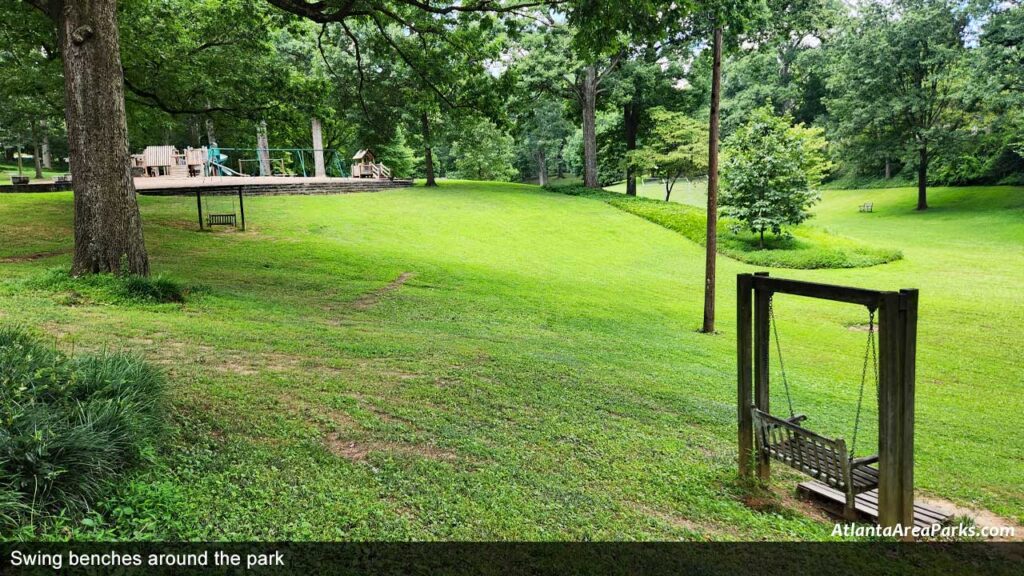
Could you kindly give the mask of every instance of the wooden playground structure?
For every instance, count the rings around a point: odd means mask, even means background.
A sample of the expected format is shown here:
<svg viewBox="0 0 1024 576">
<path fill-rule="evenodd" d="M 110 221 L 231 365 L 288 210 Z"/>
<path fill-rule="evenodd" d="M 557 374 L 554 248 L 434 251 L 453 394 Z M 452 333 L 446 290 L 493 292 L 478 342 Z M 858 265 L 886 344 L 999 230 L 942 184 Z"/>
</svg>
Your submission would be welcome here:
<svg viewBox="0 0 1024 576">
<path fill-rule="evenodd" d="M 246 149 L 212 148 L 207 147 L 178 149 L 173 146 L 148 146 L 140 153 L 131 156 L 133 176 L 137 178 L 172 178 L 176 179 L 221 177 L 266 178 L 294 177 L 309 178 L 327 178 L 327 165 L 324 161 L 324 149 Z M 391 169 L 381 162 L 377 162 L 372 150 L 362 148 L 352 159 L 350 178 L 389 180 L 394 179 Z M 235 157 L 232 167 L 227 165 L 227 156 L 223 152 L 255 152 L 255 157 Z M 331 158 L 334 162 L 331 166 L 335 174 L 344 173 L 335 153 Z M 313 162 L 307 165 L 304 152 L 312 152 Z M 270 157 L 273 152 L 281 153 L 280 157 Z M 314 168 L 311 175 L 306 168 Z"/>
<path fill-rule="evenodd" d="M 149 146 L 144 149 L 142 153 L 132 155 L 132 167 L 134 176 L 155 177 L 161 176 L 179 178 L 206 175 L 208 159 L 208 151 L 206 147 L 196 149 L 190 148 L 180 151 L 173 146 Z"/>
<path fill-rule="evenodd" d="M 352 158 L 353 162 L 351 166 L 351 176 L 354 178 L 365 178 L 392 179 L 392 174 L 390 168 L 383 164 L 375 161 L 375 157 L 371 150 L 367 149 L 362 149 Z"/>
</svg>

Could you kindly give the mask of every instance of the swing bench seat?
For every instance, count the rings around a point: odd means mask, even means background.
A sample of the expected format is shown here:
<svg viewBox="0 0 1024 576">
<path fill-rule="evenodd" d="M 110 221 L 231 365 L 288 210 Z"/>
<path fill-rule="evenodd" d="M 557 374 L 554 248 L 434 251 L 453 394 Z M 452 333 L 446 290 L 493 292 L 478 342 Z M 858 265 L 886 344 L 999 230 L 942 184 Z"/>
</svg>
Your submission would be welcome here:
<svg viewBox="0 0 1024 576">
<path fill-rule="evenodd" d="M 221 225 L 236 226 L 236 216 L 233 212 L 229 214 L 208 214 L 207 219 L 207 226 Z"/>
<path fill-rule="evenodd" d="M 879 487 L 879 472 L 872 464 L 878 463 L 878 455 L 860 458 L 849 458 L 845 441 L 841 438 L 833 439 L 825 437 L 800 426 L 807 416 L 799 415 L 789 419 L 784 419 L 753 408 L 752 413 L 754 428 L 757 439 L 757 446 L 764 456 L 770 457 L 812 477 L 825 484 L 852 496 Z"/>
</svg>

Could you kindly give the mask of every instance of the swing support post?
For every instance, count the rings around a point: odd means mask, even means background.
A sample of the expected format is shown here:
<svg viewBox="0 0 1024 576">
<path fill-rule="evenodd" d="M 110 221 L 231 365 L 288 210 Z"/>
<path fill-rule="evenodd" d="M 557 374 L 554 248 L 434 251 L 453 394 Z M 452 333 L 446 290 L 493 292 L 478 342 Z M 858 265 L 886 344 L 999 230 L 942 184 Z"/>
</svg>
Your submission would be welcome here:
<svg viewBox="0 0 1024 576">
<path fill-rule="evenodd" d="M 752 375 L 751 358 L 753 337 L 751 328 L 752 314 L 751 300 L 752 286 L 752 274 L 739 274 L 737 278 L 737 320 L 738 410 L 738 443 L 739 475 L 744 478 L 749 478 L 751 471 L 751 460 L 754 455 L 753 436 L 753 426 L 750 400 L 752 396 Z"/>
<path fill-rule="evenodd" d="M 241 222 L 241 230 L 245 231 L 246 227 L 245 223 L 245 219 L 244 198 L 243 189 L 240 185 L 237 189 L 237 192 L 239 201 Z"/>
<path fill-rule="evenodd" d="M 914 503 L 913 480 L 915 364 L 918 299 L 918 290 L 878 291 L 769 277 L 767 272 L 737 276 L 737 361 L 739 474 L 744 478 L 752 478 L 756 470 L 757 479 L 762 482 L 770 481 L 770 454 L 754 445 L 753 409 L 769 414 L 770 373 L 769 369 L 770 307 L 773 295 L 777 293 L 856 304 L 878 311 L 879 350 L 878 355 L 878 519 L 880 526 L 913 526 Z M 845 449 L 845 442 L 839 439 L 840 458 L 853 458 Z M 847 501 L 847 513 L 853 513 L 853 502 Z"/>
<path fill-rule="evenodd" d="M 203 221 L 202 205 L 201 192 L 201 187 L 196 187 L 196 197 L 198 218 L 199 228 L 201 232 L 204 228 Z"/>
</svg>

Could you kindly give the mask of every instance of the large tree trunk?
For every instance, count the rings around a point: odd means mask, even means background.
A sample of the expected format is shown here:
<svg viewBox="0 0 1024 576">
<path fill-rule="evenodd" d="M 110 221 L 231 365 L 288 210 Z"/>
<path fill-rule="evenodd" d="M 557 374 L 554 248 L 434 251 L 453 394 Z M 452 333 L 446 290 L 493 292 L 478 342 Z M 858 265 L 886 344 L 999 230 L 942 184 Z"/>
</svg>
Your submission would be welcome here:
<svg viewBox="0 0 1024 576">
<path fill-rule="evenodd" d="M 713 46 L 712 87 L 709 124 L 709 152 L 707 206 L 706 253 L 704 312 L 702 331 L 706 333 L 713 333 L 715 329 L 715 286 L 717 243 L 717 213 L 718 167 L 719 113 L 721 85 L 722 29 L 716 26 L 713 36 Z"/>
<path fill-rule="evenodd" d="M 538 165 L 538 178 L 540 186 L 545 186 L 548 184 L 547 175 L 548 177 L 547 170 L 546 157 L 543 149 L 539 149 L 536 154 Z"/>
<path fill-rule="evenodd" d="M 72 274 L 108 272 L 149 275 L 149 264 L 135 190 L 131 175 L 115 0 L 68 0 L 52 3 L 51 16 L 57 23 L 65 80 L 65 104 L 71 169 L 73 173 L 75 249 L 72 266 Z"/>
<path fill-rule="evenodd" d="M 885 163 L 885 167 L 884 172 L 885 178 L 886 180 L 891 179 L 891 160 L 887 157 L 886 156 Z"/>
<path fill-rule="evenodd" d="M 596 66 L 592 65 L 586 68 L 582 89 L 583 89 L 582 114 L 584 154 L 584 185 L 589 188 L 599 188 L 598 175 L 596 124 L 596 103 L 598 79 Z"/>
<path fill-rule="evenodd" d="M 422 136 L 424 144 L 424 149 L 425 161 L 424 165 L 426 180 L 425 186 L 429 187 L 433 187 L 437 186 L 432 152 L 432 144 L 430 132 L 429 114 L 425 111 L 421 113 L 421 120 Z"/>
<path fill-rule="evenodd" d="M 326 177 L 326 172 L 322 133 L 322 128 L 320 119 L 316 117 L 311 117 L 311 131 L 314 162 L 314 176 L 319 178 Z"/>
<path fill-rule="evenodd" d="M 637 135 L 639 127 L 639 107 L 633 102 L 629 102 L 624 105 L 623 116 L 627 155 L 630 152 L 636 150 L 637 140 Z M 626 194 L 630 196 L 637 196 L 636 172 L 633 164 L 627 161 L 626 174 Z"/>
<path fill-rule="evenodd" d="M 927 144 L 922 144 L 919 150 L 918 183 L 918 193 L 917 210 L 922 211 L 928 209 L 927 198 L 927 183 L 928 155 Z"/>
</svg>

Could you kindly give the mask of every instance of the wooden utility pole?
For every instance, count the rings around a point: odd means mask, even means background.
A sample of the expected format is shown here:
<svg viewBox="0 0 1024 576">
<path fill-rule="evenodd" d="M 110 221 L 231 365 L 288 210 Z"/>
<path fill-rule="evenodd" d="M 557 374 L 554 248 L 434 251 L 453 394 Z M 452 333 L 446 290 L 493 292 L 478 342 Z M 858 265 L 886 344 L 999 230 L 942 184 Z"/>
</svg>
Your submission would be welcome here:
<svg viewBox="0 0 1024 576">
<path fill-rule="evenodd" d="M 712 87 L 709 126 L 709 149 L 707 209 L 705 287 L 703 324 L 702 331 L 706 333 L 715 333 L 715 284 L 717 245 L 717 203 L 718 181 L 718 152 L 721 79 L 721 67 L 723 34 L 721 26 L 716 26 L 713 35 L 713 46 Z"/>
</svg>

